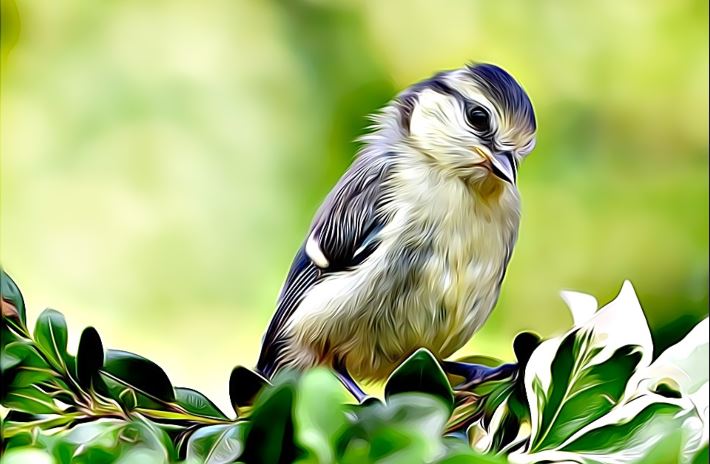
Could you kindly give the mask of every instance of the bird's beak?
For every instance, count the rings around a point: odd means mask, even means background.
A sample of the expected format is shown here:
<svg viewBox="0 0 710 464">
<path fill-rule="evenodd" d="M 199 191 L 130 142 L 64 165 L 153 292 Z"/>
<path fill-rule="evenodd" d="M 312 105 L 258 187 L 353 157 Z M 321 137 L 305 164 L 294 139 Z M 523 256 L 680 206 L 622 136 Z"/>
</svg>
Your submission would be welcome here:
<svg viewBox="0 0 710 464">
<path fill-rule="evenodd" d="M 514 156 L 511 152 L 507 151 L 495 153 L 487 159 L 490 161 L 492 173 L 501 179 L 514 185 L 517 179 L 517 168 Z"/>
</svg>

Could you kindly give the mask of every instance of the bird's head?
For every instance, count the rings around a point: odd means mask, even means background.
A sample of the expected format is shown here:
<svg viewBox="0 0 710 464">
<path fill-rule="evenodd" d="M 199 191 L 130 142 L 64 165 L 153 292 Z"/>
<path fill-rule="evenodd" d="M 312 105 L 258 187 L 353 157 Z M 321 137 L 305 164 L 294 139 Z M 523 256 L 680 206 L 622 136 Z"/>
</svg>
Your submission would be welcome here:
<svg viewBox="0 0 710 464">
<path fill-rule="evenodd" d="M 535 146 L 536 122 L 533 107 L 526 93 L 512 76 L 497 66 L 489 64 L 473 64 L 464 68 L 440 73 L 409 88 L 397 98 L 396 105 L 399 111 L 401 128 L 406 143 L 443 169 L 463 178 L 475 181 L 493 180 L 514 186 L 517 179 L 517 170 L 521 161 Z"/>
</svg>

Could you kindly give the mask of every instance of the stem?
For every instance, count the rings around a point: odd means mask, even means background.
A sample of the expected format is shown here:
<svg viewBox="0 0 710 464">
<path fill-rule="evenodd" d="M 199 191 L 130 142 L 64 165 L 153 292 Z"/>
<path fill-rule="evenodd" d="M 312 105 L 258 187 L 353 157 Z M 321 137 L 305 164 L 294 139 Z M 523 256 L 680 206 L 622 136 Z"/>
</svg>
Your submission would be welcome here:
<svg viewBox="0 0 710 464">
<path fill-rule="evenodd" d="M 13 422 L 12 425 L 6 424 L 3 432 L 5 438 L 10 438 L 13 436 L 23 432 L 29 432 L 36 427 L 38 427 L 44 430 L 67 425 L 77 419 L 82 417 L 82 413 L 65 413 L 61 415 L 55 415 L 49 418 L 28 422 Z"/>
</svg>

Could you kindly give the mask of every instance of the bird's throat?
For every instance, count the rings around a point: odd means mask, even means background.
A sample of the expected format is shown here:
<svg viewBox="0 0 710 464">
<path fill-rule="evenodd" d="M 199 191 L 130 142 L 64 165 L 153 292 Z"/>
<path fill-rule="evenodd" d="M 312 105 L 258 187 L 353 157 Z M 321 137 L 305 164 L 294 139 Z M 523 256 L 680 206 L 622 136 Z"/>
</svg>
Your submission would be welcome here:
<svg viewBox="0 0 710 464">
<path fill-rule="evenodd" d="M 498 202 L 508 186 L 494 175 L 487 175 L 487 176 L 470 181 L 470 187 L 473 192 L 480 200 L 488 205 Z"/>
</svg>

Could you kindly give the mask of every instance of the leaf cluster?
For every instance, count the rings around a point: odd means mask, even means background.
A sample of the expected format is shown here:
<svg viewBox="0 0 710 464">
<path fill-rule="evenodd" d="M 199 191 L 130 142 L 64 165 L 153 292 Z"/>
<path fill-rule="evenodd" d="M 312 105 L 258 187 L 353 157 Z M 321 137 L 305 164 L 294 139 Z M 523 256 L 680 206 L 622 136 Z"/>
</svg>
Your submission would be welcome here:
<svg viewBox="0 0 710 464">
<path fill-rule="evenodd" d="M 67 351 L 67 324 L 62 314 L 50 308 L 41 313 L 32 332 L 26 326 L 24 299 L 14 282 L 2 272 L 2 355 L 0 359 L 3 463 L 26 462 L 85 463 L 181 462 L 192 463 L 378 463 L 631 462 L 686 463 L 707 460 L 707 399 L 707 372 L 692 367 L 707 360 L 707 320 L 656 360 L 651 360 L 652 345 L 642 312 L 626 287 L 615 301 L 598 311 L 572 308 L 576 326 L 567 333 L 541 342 L 535 334 L 521 333 L 513 343 L 519 369 L 506 378 L 470 385 L 446 375 L 431 352 L 421 348 L 402 363 L 384 384 L 384 399 L 371 398 L 356 405 L 331 372 L 318 368 L 303 374 L 284 371 L 271 382 L 241 365 L 232 370 L 228 387 L 233 410 L 225 413 L 199 391 L 173 385 L 165 372 L 154 362 L 130 352 L 105 348 L 98 332 L 90 326 L 82 332 L 76 355 Z M 461 361 L 495 365 L 502 362 L 493 358 L 471 357 Z M 681 375 L 670 367 L 685 366 Z M 630 324 L 637 330 L 622 329 Z"/>
</svg>

